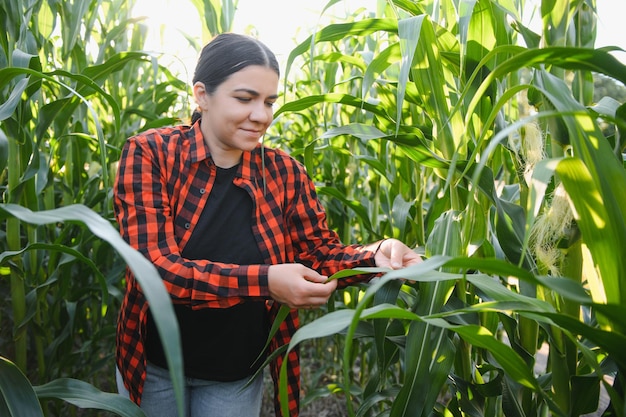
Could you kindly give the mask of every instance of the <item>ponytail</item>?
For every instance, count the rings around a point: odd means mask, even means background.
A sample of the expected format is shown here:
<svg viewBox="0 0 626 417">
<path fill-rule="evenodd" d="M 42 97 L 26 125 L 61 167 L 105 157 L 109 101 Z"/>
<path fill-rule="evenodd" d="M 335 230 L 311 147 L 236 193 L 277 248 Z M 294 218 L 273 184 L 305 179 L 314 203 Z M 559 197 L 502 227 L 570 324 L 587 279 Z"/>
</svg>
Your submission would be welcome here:
<svg viewBox="0 0 626 417">
<path fill-rule="evenodd" d="M 197 109 L 195 109 L 192 114 L 191 117 L 191 125 L 194 125 L 197 121 L 201 119 L 202 115 L 200 111 Z"/>
</svg>

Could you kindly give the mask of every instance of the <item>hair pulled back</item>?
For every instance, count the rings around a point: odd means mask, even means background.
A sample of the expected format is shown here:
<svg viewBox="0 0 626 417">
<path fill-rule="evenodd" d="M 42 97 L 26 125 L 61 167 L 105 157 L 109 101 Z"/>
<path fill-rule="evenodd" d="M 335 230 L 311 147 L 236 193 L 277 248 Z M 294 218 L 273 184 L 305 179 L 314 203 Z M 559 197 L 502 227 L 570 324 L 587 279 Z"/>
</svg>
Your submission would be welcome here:
<svg viewBox="0 0 626 417">
<path fill-rule="evenodd" d="M 208 95 L 214 93 L 218 86 L 234 73 L 252 65 L 257 65 L 269 68 L 280 75 L 279 65 L 275 55 L 267 46 L 258 40 L 249 36 L 232 33 L 221 33 L 203 47 L 194 72 L 193 83 L 202 82 Z M 192 116 L 192 124 L 201 116 L 196 110 Z"/>
</svg>

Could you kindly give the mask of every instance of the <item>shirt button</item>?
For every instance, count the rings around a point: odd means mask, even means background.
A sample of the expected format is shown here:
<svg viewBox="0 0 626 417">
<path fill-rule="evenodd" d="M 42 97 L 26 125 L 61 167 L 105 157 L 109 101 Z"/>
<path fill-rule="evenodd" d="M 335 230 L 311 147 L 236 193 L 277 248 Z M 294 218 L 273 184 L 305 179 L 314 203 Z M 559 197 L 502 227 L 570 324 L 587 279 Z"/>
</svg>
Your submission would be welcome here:
<svg viewBox="0 0 626 417">
<path fill-rule="evenodd" d="M 200 190 L 200 194 L 203 194 L 207 191 L 203 188 L 201 189 Z"/>
<path fill-rule="evenodd" d="M 189 229 L 190 227 L 190 223 L 185 223 L 184 227 L 186 228 L 184 229 Z"/>
</svg>

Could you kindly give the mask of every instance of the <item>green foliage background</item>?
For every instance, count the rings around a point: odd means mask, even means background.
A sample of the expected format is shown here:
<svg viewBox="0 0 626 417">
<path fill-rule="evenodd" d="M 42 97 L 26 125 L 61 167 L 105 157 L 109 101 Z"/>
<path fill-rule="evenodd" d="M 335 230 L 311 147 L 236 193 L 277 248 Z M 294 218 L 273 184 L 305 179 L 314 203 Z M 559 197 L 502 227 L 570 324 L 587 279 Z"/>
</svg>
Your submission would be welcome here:
<svg viewBox="0 0 626 417">
<path fill-rule="evenodd" d="M 579 415 L 595 411 L 602 391 L 612 402 L 606 415 L 626 416 L 624 385 L 626 238 L 625 108 L 623 94 L 604 95 L 594 82 L 604 81 L 616 92 L 626 81 L 626 67 L 604 50 L 594 49 L 596 12 L 594 0 L 542 0 L 542 33 L 535 33 L 523 25 L 524 0 L 425 1 L 381 0 L 375 14 L 360 9 L 343 21 L 321 27 L 292 51 L 285 67 L 284 105 L 275 111 L 276 120 L 265 139 L 268 145 L 284 148 L 305 164 L 327 209 L 330 223 L 349 244 L 392 236 L 421 249 L 427 260 L 417 267 L 385 274 L 370 285 L 341 290 L 320 315 L 307 315 L 291 346 L 307 342 L 306 354 L 320 359 L 306 384 L 305 403 L 333 394 L 341 397 L 348 415 L 430 416 Z M 154 269 L 119 239 L 112 216 L 111 187 L 120 148 L 127 137 L 146 128 L 176 123 L 189 115 L 188 86 L 161 64 L 158 56 L 142 51 L 148 33 L 131 14 L 132 1 L 10 0 L 0 5 L 0 18 L 7 31 L 0 33 L 0 217 L 2 221 L 0 267 L 0 350 L 0 415 L 66 415 L 80 408 L 98 408 L 125 415 L 142 415 L 130 402 L 105 392 L 114 391 L 111 371 L 116 316 L 126 264 L 135 270 L 152 304 L 163 306 L 156 321 L 165 335 L 174 384 L 180 389 L 180 360 L 176 326 L 167 297 Z M 229 30 L 236 15 L 236 1 L 193 0 L 204 21 L 205 36 Z"/>
</svg>

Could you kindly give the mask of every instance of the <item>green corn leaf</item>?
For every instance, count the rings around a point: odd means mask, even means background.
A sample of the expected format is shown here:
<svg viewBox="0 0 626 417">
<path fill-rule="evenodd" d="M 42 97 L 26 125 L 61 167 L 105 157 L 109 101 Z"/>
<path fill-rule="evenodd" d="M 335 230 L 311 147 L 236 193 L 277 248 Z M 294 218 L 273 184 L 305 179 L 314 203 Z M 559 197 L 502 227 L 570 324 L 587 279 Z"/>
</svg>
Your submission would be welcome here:
<svg viewBox="0 0 626 417">
<path fill-rule="evenodd" d="M 363 77 L 361 91 L 361 95 L 364 99 L 374 84 L 377 75 L 382 73 L 397 62 L 401 60 L 402 56 L 399 43 L 393 43 L 384 49 L 374 57 L 367 67 Z"/>
<path fill-rule="evenodd" d="M 102 302 L 104 306 L 108 305 L 109 297 L 109 289 L 106 280 L 106 278 L 99 269 L 98 265 L 94 261 L 73 248 L 57 244 L 37 243 L 33 243 L 19 251 L 5 251 L 0 254 L 0 266 L 14 257 L 21 256 L 29 251 L 44 250 L 56 251 L 67 254 L 77 259 L 91 268 L 101 287 L 102 292 Z"/>
<path fill-rule="evenodd" d="M 398 115 L 396 125 L 396 136 L 400 127 L 402 110 L 403 106 L 406 86 L 408 81 L 420 36 L 423 23 L 427 15 L 420 15 L 411 17 L 407 19 L 398 20 L 398 27 L 399 43 L 402 57 L 398 82 L 398 86 L 396 114 Z"/>
<path fill-rule="evenodd" d="M 8 417 L 43 417 L 44 415 L 37 397 L 30 383 L 24 374 L 19 370 L 17 366 L 5 358 L 0 356 L 0 391 L 3 397 L 0 401 L 0 412 L 3 408 L 1 403 L 4 403 L 6 409 L 9 413 Z"/>
<path fill-rule="evenodd" d="M 366 141 L 379 138 L 386 136 L 382 131 L 373 126 L 359 123 L 352 123 L 327 130 L 320 138 L 333 138 L 340 135 L 349 135 L 357 137 L 362 141 Z"/>
<path fill-rule="evenodd" d="M 594 182 L 588 170 L 581 160 L 573 158 L 565 158 L 558 166 L 557 171 L 576 209 L 577 224 L 581 230 L 584 239 L 594 257 L 594 263 L 601 272 L 601 276 L 604 292 L 604 297 L 600 294 L 595 295 L 601 301 L 605 296 L 607 302 L 615 304 L 626 304 L 626 298 L 623 294 L 626 282 L 621 274 L 626 273 L 626 266 L 623 257 L 615 256 L 615 253 L 626 253 L 626 230 L 622 219 L 611 217 L 607 209 L 612 204 L 617 204 L 614 199 L 607 199 Z M 616 181 L 618 178 L 613 178 L 609 181 Z M 626 186 L 625 181 L 622 186 Z"/>
<path fill-rule="evenodd" d="M 117 415 L 128 417 L 145 417 L 145 413 L 134 403 L 129 399 L 116 393 L 107 393 L 99 390 L 90 384 L 75 379 L 65 378 L 60 378 L 43 385 L 34 387 L 35 392 L 39 398 L 52 398 L 61 399 L 80 408 L 87 409 L 91 408 L 113 412 Z"/>
<path fill-rule="evenodd" d="M 402 318 L 410 320 L 426 322 L 433 326 L 454 331 L 475 346 L 482 347 L 488 350 L 505 370 L 510 375 L 518 382 L 528 387 L 541 391 L 540 386 L 527 365 L 511 347 L 496 339 L 493 334 L 483 327 L 474 325 L 453 325 L 442 319 L 432 319 L 418 316 L 399 307 L 394 305 L 380 305 L 364 311 L 361 318 L 365 319 L 382 318 Z"/>
<path fill-rule="evenodd" d="M 360 268 L 352 269 L 347 269 L 339 271 L 329 277 L 326 282 L 329 282 L 333 280 L 345 278 L 358 275 L 364 274 L 368 274 L 385 273 L 392 270 L 389 268 L 371 267 L 364 267 Z"/>
<path fill-rule="evenodd" d="M 316 190 L 319 195 L 327 195 L 337 199 L 344 205 L 350 208 L 357 214 L 359 218 L 363 223 L 364 227 L 368 230 L 374 232 L 372 225 L 370 221 L 369 215 L 366 209 L 360 202 L 353 200 L 349 198 L 345 195 L 335 188 L 331 187 L 318 187 Z"/>
<path fill-rule="evenodd" d="M 327 314 L 312 322 L 300 328 L 293 336 L 285 353 L 285 359 L 282 364 L 280 372 L 279 390 L 279 394 L 283 415 L 289 415 L 288 405 L 287 382 L 287 362 L 286 358 L 290 351 L 294 349 L 298 344 L 306 340 L 333 335 L 338 333 L 347 328 L 353 320 L 355 312 L 352 310 L 343 309 L 345 310 L 337 310 Z"/>
<path fill-rule="evenodd" d="M 60 222 L 78 223 L 83 224 L 95 235 L 111 244 L 114 248 L 127 263 L 140 285 L 149 303 L 154 307 L 153 312 L 157 328 L 162 341 L 180 410 L 182 412 L 183 384 L 183 367 L 178 323 L 175 317 L 170 298 L 156 269 L 143 255 L 128 245 L 122 238 L 117 230 L 107 221 L 86 206 L 80 205 L 71 205 L 51 210 L 34 212 L 16 204 L 0 204 L 0 217 L 15 217 L 26 223 L 41 225 Z"/>
<path fill-rule="evenodd" d="M 390 416 L 395 417 L 405 416 L 409 410 L 417 416 L 425 415 L 432 409 L 437 398 L 431 392 L 439 392 L 445 381 L 452 367 L 454 355 L 454 348 L 450 342 L 449 335 L 443 328 L 422 320 L 415 320 L 410 325 L 407 333 L 405 350 L 406 374 L 403 385 L 398 396 L 393 403 Z M 459 217 L 453 211 L 447 211 L 437 219 L 426 245 L 426 256 L 446 254 L 453 256 L 463 252 Z M 415 306 L 415 312 L 421 316 L 436 314 L 440 312 L 448 299 L 455 284 L 455 279 L 438 279 L 421 281 L 419 298 L 425 301 Z M 454 277 L 449 270 L 442 268 L 441 270 L 424 272 L 423 277 L 433 274 L 442 277 Z"/>
<path fill-rule="evenodd" d="M 80 32 L 85 17 L 89 10 L 90 6 L 90 2 L 78 2 L 72 3 L 68 2 L 63 4 L 63 7 L 70 17 L 68 26 L 63 28 L 65 29 L 63 39 L 63 48 L 65 52 L 65 57 L 67 57 L 73 50 L 79 39 L 81 39 Z"/>
<path fill-rule="evenodd" d="M 321 42 L 340 40 L 348 36 L 364 36 L 379 31 L 393 33 L 397 33 L 397 20 L 393 19 L 364 19 L 356 22 L 333 24 L 326 26 L 302 42 L 291 51 L 287 61 L 285 73 L 286 80 L 294 60 L 299 56 L 311 50 L 312 45 Z"/>
<path fill-rule="evenodd" d="M 14 113 L 17 106 L 21 101 L 21 97 L 27 86 L 29 81 L 28 78 L 23 78 L 18 82 L 12 90 L 10 96 L 4 103 L 0 104 L 0 121 L 7 119 Z"/>
<path fill-rule="evenodd" d="M 331 94 L 313 95 L 287 103 L 282 106 L 274 113 L 274 117 L 276 118 L 283 113 L 288 112 L 296 112 L 301 111 L 322 103 L 337 103 L 351 106 L 368 111 L 385 119 L 391 120 L 391 117 L 389 116 L 384 108 L 366 102 L 356 97 L 347 94 L 329 93 Z"/>
<path fill-rule="evenodd" d="M 508 57 L 497 66 L 493 70 L 482 82 L 466 110 L 467 118 L 474 112 L 480 99 L 494 81 L 522 68 L 533 67 L 548 63 L 556 67 L 573 70 L 586 70 L 606 75 L 626 84 L 626 66 L 620 62 L 605 49 L 601 48 L 597 49 L 570 47 L 549 47 L 537 49 L 527 49 L 508 45 L 495 47 L 481 62 L 480 67 L 493 56 L 501 54 Z M 457 110 L 461 105 L 464 101 L 458 101 Z M 562 93 L 566 93 L 570 88 L 566 88 Z M 476 77 L 475 72 L 470 80 Z M 462 95 L 467 93 L 466 89 Z"/>
</svg>

